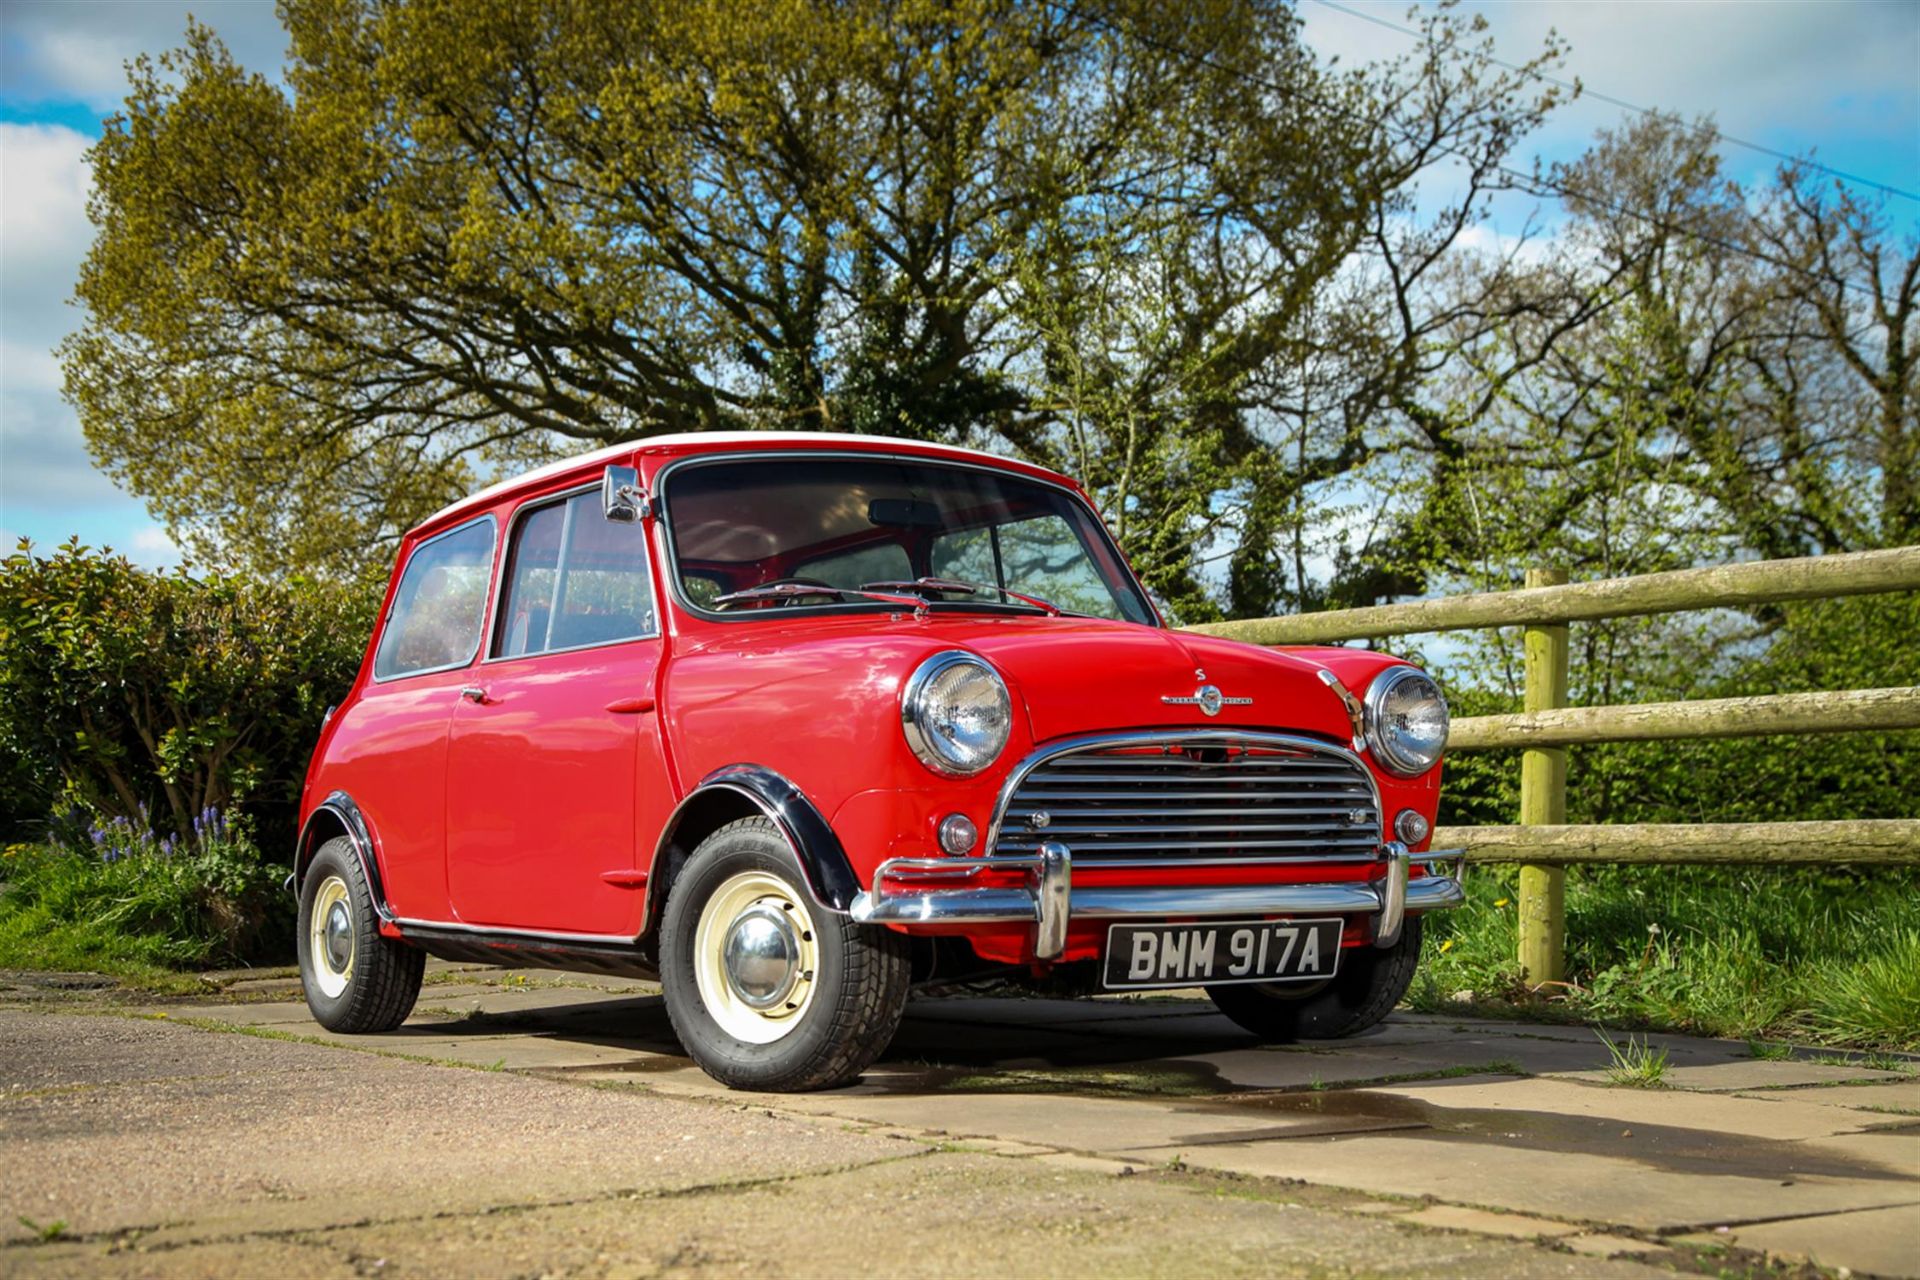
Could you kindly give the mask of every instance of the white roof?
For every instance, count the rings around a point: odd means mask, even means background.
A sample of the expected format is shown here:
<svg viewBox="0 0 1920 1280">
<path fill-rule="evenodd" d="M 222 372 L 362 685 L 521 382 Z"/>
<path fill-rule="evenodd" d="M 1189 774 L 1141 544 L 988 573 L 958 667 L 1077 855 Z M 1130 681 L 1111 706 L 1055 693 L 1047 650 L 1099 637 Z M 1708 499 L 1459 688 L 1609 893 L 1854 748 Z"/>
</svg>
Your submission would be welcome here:
<svg viewBox="0 0 1920 1280">
<path fill-rule="evenodd" d="M 488 505 L 510 491 L 531 486 L 574 470 L 600 465 L 641 453 L 680 451 L 697 444 L 703 452 L 740 444 L 766 445 L 783 443 L 863 448 L 903 445 L 1003 463 L 1016 460 L 979 450 L 900 437 L 827 432 L 776 431 L 715 431 L 671 433 L 618 443 L 556 461 L 504 479 L 476 493 L 456 500 L 416 527 L 436 524 L 458 511 Z"/>
</svg>

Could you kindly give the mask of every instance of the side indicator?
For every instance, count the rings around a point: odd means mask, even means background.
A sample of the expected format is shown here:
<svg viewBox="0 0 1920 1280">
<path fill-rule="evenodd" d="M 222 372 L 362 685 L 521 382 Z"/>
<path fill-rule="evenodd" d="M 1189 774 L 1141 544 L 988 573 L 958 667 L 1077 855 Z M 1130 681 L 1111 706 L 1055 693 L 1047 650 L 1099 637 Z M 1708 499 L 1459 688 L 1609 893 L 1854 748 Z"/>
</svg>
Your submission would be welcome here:
<svg viewBox="0 0 1920 1280">
<path fill-rule="evenodd" d="M 602 873 L 602 880 L 616 887 L 629 888 L 643 887 L 648 879 L 648 872 L 636 870 L 616 870 Z"/>
<path fill-rule="evenodd" d="M 654 709 L 655 701 L 649 697 L 634 697 L 614 701 L 606 704 L 605 711 L 618 714 L 634 714 L 650 712 Z"/>
</svg>

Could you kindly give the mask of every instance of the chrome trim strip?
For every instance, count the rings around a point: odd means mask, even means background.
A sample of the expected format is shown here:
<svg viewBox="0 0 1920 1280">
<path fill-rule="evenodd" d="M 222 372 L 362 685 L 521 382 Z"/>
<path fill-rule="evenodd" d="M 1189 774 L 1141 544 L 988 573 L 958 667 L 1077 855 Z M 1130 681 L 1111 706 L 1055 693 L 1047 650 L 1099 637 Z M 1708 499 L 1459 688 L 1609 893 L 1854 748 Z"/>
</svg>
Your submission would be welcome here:
<svg viewBox="0 0 1920 1280">
<path fill-rule="evenodd" d="M 534 938 L 546 940 L 630 947 L 634 945 L 635 937 L 625 934 L 578 933 L 495 926 L 480 926 L 462 923 L 396 917 L 391 922 L 403 930 L 410 927 L 454 933 L 480 935 L 496 935 Z"/>
<path fill-rule="evenodd" d="M 1331 755 L 1353 764 L 1366 779 L 1375 810 L 1383 824 L 1379 834 L 1383 836 L 1387 818 L 1378 780 L 1356 753 L 1324 740 L 1289 734 L 1221 729 L 1191 729 L 1181 730 L 1124 731 L 1082 735 L 1057 741 L 1032 752 L 1010 771 L 997 796 L 991 822 L 981 847 L 991 853 L 996 847 L 1013 798 L 1032 771 L 1056 757 L 1121 746 L 1141 746 L 1193 743 L 1224 746 L 1240 743 L 1256 746 L 1287 748 Z"/>
</svg>

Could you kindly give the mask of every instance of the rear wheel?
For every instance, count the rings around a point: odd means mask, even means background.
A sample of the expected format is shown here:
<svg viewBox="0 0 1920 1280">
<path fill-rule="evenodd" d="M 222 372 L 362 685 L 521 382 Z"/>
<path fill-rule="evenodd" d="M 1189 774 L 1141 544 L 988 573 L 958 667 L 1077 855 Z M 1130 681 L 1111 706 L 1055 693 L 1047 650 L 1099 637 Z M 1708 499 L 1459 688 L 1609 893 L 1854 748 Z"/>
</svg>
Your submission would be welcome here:
<svg viewBox="0 0 1920 1280">
<path fill-rule="evenodd" d="M 771 820 L 755 817 L 724 826 L 701 843 L 671 886 L 661 925 L 661 976 L 667 1009 L 681 1043 L 704 1070 L 730 1087 L 771 1091 L 800 1091 L 832 1087 L 855 1079 L 891 1042 L 905 1008 L 909 970 L 906 940 L 892 931 L 859 924 L 815 905 L 786 841 Z"/>
<path fill-rule="evenodd" d="M 329 1030 L 344 1033 L 384 1032 L 399 1026 L 411 1012 L 422 983 L 426 955 L 415 947 L 380 936 L 372 895 L 359 860 L 347 838 L 340 836 L 323 844 L 309 864 L 301 889 L 297 952 L 305 998 L 316 1021 Z"/>
<path fill-rule="evenodd" d="M 1359 947 L 1346 950 L 1336 977 L 1302 991 L 1281 983 L 1211 986 L 1206 991 L 1219 1010 L 1241 1027 L 1271 1043 L 1340 1038 L 1356 1035 L 1383 1020 L 1406 994 L 1417 967 L 1422 935 L 1420 917 L 1408 916 L 1398 943 L 1389 948 Z"/>
</svg>

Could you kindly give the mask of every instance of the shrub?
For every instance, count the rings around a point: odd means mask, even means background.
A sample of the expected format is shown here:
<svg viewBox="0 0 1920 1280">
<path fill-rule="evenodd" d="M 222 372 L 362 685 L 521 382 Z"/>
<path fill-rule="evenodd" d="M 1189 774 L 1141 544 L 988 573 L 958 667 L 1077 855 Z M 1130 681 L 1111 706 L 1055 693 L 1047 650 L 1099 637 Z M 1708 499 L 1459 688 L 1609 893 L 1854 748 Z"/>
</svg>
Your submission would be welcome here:
<svg viewBox="0 0 1920 1280">
<path fill-rule="evenodd" d="M 121 816 L 89 822 L 75 810 L 56 821 L 53 843 L 8 847 L 0 866 L 0 966 L 129 972 L 285 960 L 291 953 L 291 910 L 279 890 L 280 870 L 264 864 L 245 827 L 210 809 L 196 816 L 188 836 L 160 835 L 140 820 Z"/>
<path fill-rule="evenodd" d="M 194 817 L 207 809 L 240 806 L 255 817 L 261 837 L 276 847 L 288 839 L 301 780 L 327 704 L 345 693 L 361 660 L 377 595 L 359 586 L 293 578 L 278 580 L 145 572 L 122 558 L 68 542 L 49 556 L 35 555 L 24 539 L 0 571 L 0 749 L 0 759 L 31 798 L 10 803 L 12 819 L 71 803 L 125 823 L 156 824 L 178 839 L 189 837 Z"/>
</svg>

